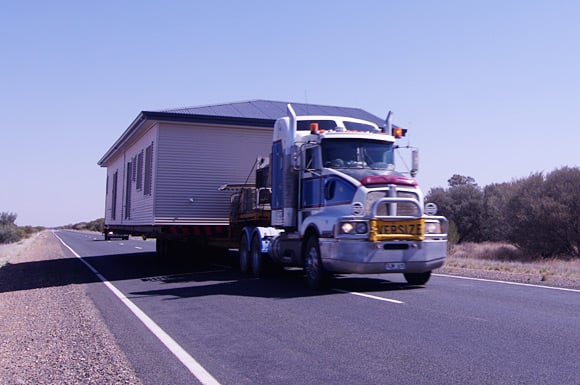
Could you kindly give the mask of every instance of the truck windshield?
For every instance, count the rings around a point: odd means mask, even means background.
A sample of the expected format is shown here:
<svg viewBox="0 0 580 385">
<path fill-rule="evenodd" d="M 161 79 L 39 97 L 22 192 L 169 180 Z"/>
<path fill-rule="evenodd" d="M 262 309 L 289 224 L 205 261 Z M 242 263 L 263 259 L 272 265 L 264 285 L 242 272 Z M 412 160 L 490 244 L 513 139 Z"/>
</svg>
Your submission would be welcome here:
<svg viewBox="0 0 580 385">
<path fill-rule="evenodd" d="M 393 144 L 388 142 L 365 139 L 324 139 L 321 144 L 322 158 L 324 167 L 333 168 L 361 168 L 384 169 L 390 170 L 394 169 Z"/>
</svg>

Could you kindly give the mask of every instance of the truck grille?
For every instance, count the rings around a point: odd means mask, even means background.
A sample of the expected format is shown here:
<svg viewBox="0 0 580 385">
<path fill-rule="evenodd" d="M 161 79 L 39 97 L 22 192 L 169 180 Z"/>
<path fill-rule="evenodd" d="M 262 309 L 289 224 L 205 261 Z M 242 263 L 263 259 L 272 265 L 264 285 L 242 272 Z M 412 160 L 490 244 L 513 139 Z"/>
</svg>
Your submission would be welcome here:
<svg viewBox="0 0 580 385">
<path fill-rule="evenodd" d="M 420 214 L 419 210 L 415 204 L 405 202 L 401 202 L 394 205 L 396 208 L 396 212 L 389 212 L 389 204 L 385 203 L 381 203 L 376 212 L 378 216 L 419 216 Z M 366 214 L 371 216 L 371 208 L 374 202 L 378 200 L 389 196 L 388 192 L 381 191 L 379 192 L 371 192 L 367 195 L 365 205 Z M 407 191 L 397 191 L 397 197 L 402 198 L 409 198 L 417 200 L 418 198 L 417 194 Z"/>
</svg>

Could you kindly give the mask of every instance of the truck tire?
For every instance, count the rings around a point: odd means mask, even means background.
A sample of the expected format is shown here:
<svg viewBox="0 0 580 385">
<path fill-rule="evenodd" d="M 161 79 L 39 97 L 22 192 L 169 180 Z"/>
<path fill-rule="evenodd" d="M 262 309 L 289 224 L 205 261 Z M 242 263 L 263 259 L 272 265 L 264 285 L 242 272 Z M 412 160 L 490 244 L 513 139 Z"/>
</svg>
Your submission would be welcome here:
<svg viewBox="0 0 580 385">
<path fill-rule="evenodd" d="M 245 275 L 249 274 L 250 268 L 250 252 L 247 237 L 243 234 L 240 240 L 239 255 L 239 264 L 240 272 Z"/>
<path fill-rule="evenodd" d="M 168 258 L 169 254 L 169 245 L 167 239 L 157 238 L 156 241 L 156 250 L 157 256 L 160 260 L 164 260 Z"/>
<path fill-rule="evenodd" d="M 260 239 L 257 235 L 253 235 L 250 251 L 251 259 L 251 265 L 252 273 L 254 277 L 258 277 L 262 276 L 265 270 L 265 255 L 261 251 Z"/>
<path fill-rule="evenodd" d="M 310 236 L 307 240 L 304 255 L 304 269 L 308 285 L 312 289 L 316 290 L 324 287 L 327 282 L 328 274 L 325 272 L 321 262 L 319 242 L 317 236 Z"/>
<path fill-rule="evenodd" d="M 430 278 L 431 274 L 431 270 L 427 272 L 423 273 L 405 273 L 404 276 L 408 284 L 415 285 L 423 285 L 427 283 Z"/>
</svg>

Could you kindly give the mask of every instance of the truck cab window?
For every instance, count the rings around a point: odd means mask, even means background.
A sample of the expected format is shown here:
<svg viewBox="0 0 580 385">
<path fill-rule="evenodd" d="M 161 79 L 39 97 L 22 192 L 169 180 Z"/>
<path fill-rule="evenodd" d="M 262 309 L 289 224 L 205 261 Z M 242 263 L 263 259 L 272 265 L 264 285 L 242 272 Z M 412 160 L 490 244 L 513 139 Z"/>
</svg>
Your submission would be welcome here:
<svg viewBox="0 0 580 385">
<path fill-rule="evenodd" d="M 324 167 L 333 168 L 361 168 L 384 169 L 394 169 L 394 164 L 393 147 L 392 143 L 361 139 L 362 140 L 342 139 L 325 139 L 322 143 L 322 159 Z"/>
<path fill-rule="evenodd" d="M 337 126 L 337 125 L 336 121 L 332 120 L 301 120 L 297 122 L 297 130 L 300 131 L 310 131 L 310 123 L 317 123 L 319 128 L 319 130 L 335 130 Z"/>
</svg>

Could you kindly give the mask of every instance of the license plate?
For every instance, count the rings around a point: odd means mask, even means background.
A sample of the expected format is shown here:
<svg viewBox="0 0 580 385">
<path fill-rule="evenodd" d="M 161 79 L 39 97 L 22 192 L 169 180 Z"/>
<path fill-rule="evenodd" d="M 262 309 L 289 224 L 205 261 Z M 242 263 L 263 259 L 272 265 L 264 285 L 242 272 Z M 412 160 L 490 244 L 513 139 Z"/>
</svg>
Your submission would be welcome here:
<svg viewBox="0 0 580 385">
<path fill-rule="evenodd" d="M 371 239 L 376 241 L 387 240 L 420 240 L 424 239 L 424 219 L 416 219 L 418 220 L 392 221 L 377 220 L 371 221 Z"/>
<path fill-rule="evenodd" d="M 397 271 L 404 270 L 405 268 L 405 263 L 386 263 L 385 266 L 385 270 L 388 271 Z"/>
</svg>

